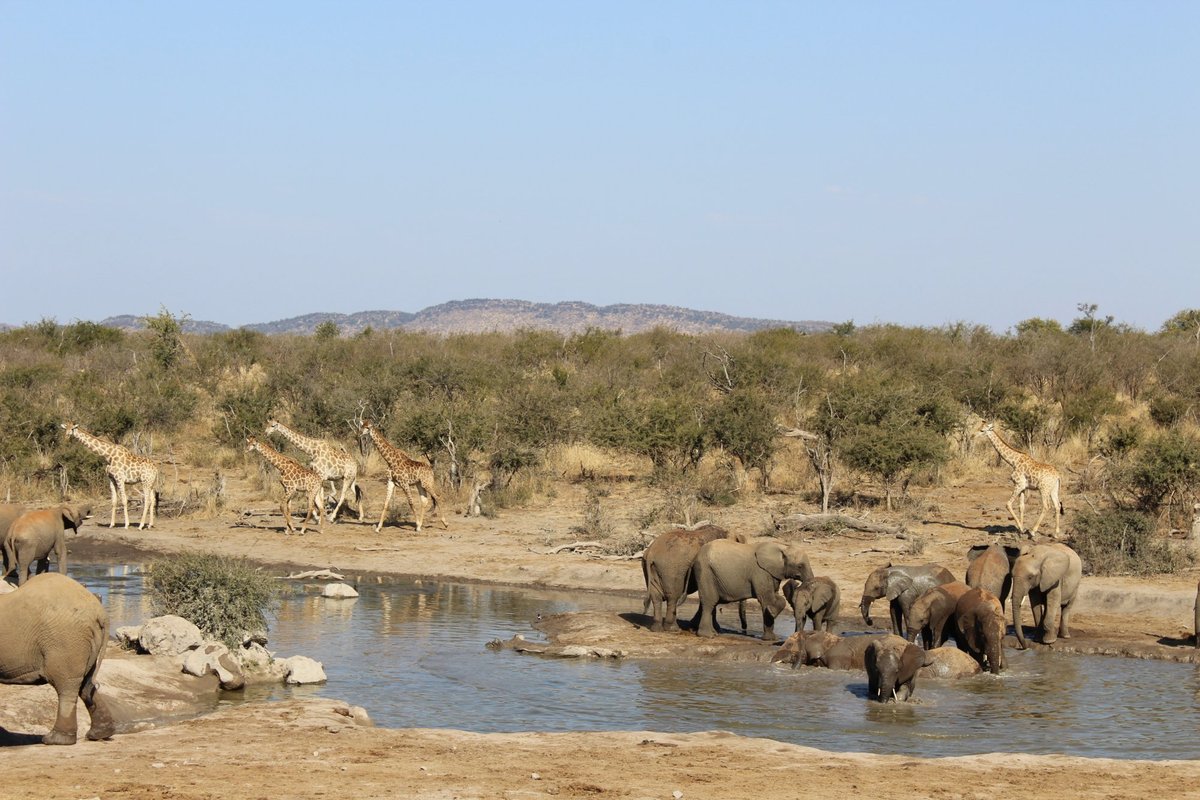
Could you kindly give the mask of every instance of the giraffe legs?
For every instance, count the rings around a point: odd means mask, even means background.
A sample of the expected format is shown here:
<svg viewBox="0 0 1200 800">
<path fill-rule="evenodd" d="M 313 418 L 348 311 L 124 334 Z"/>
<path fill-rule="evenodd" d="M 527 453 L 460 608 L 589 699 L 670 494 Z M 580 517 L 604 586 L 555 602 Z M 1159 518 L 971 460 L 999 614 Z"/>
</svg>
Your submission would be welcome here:
<svg viewBox="0 0 1200 800">
<path fill-rule="evenodd" d="M 292 497 L 295 492 L 292 490 L 285 490 L 284 498 L 281 504 L 281 509 L 283 514 L 285 525 L 285 529 L 292 534 L 295 530 L 292 525 L 290 517 L 290 502 Z"/>
<path fill-rule="evenodd" d="M 120 482 L 120 494 L 123 508 L 124 526 L 125 530 L 129 528 L 128 501 L 127 491 L 124 482 Z"/>
<path fill-rule="evenodd" d="M 148 485 L 143 481 L 143 513 L 138 527 L 139 529 L 152 528 L 154 524 L 157 501 L 157 496 L 152 484 Z"/>
<path fill-rule="evenodd" d="M 448 529 L 448 525 L 440 509 L 440 501 L 432 489 L 432 487 L 426 486 L 422 483 L 419 487 L 422 494 L 428 496 L 431 502 L 431 510 L 435 510 L 444 529 Z"/>
<path fill-rule="evenodd" d="M 390 504 L 394 494 L 395 485 L 394 481 L 389 478 L 387 485 L 386 494 L 381 513 L 379 522 L 375 528 L 376 532 L 380 532 Z"/>
<path fill-rule="evenodd" d="M 1010 496 L 1007 504 L 1007 508 L 1016 523 L 1020 533 L 1025 533 L 1023 522 L 1024 512 L 1024 489 L 1019 489 Z M 1019 500 L 1020 514 L 1015 510 L 1013 504 Z"/>
<path fill-rule="evenodd" d="M 408 484 L 404 484 L 402 488 L 406 496 L 415 520 L 416 531 L 420 532 L 423 522 L 425 509 L 424 498 L 417 483 L 418 489 L 416 498 L 414 499 L 412 487 Z M 417 505 L 416 500 L 422 501 L 419 510 Z"/>
<path fill-rule="evenodd" d="M 110 529 L 115 527 L 116 514 L 118 494 L 117 483 L 114 477 L 110 475 L 109 477 L 111 500 Z"/>
</svg>

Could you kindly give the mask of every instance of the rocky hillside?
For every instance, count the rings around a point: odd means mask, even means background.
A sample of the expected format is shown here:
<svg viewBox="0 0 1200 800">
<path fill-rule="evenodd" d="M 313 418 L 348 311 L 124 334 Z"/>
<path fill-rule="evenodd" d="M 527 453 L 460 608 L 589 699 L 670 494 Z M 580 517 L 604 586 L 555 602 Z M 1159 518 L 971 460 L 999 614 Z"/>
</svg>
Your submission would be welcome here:
<svg viewBox="0 0 1200 800">
<path fill-rule="evenodd" d="M 690 334 L 720 331 L 752 331 L 783 327 L 805 332 L 821 332 L 829 329 L 833 323 L 813 320 L 795 321 L 741 317 L 674 306 L 643 304 L 623 304 L 600 306 L 579 302 L 539 303 L 518 300 L 471 299 L 444 303 L 413 313 L 398 311 L 367 311 L 350 314 L 314 313 L 273 322 L 245 324 L 245 328 L 271 334 L 310 334 L 323 322 L 333 322 L 344 335 L 356 333 L 368 327 L 379 329 L 401 329 L 442 334 L 543 329 L 571 333 L 597 328 L 637 333 L 659 326 Z M 229 329 L 225 324 L 188 319 L 184 326 L 188 332 L 207 333 Z M 140 318 L 130 315 L 102 319 L 101 324 L 123 328 L 141 328 Z"/>
</svg>

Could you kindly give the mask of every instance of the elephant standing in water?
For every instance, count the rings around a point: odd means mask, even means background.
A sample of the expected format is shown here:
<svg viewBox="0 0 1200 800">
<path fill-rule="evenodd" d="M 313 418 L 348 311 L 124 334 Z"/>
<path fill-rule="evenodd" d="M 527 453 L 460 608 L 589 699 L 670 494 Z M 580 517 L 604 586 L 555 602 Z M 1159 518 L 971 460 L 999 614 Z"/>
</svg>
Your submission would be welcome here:
<svg viewBox="0 0 1200 800">
<path fill-rule="evenodd" d="M 865 623 L 873 626 L 873 621 L 870 615 L 870 606 L 874 600 L 884 597 L 889 601 L 892 633 L 905 636 L 905 618 L 911 605 L 926 591 L 936 586 L 956 581 L 951 571 L 937 564 L 894 566 L 890 563 L 873 571 L 866 580 L 860 604 L 860 610 Z"/>
<path fill-rule="evenodd" d="M 924 649 L 929 650 L 942 646 L 953 633 L 955 612 L 959 599 L 971 589 L 968 585 L 957 580 L 933 588 L 925 592 L 911 605 L 906 616 L 907 640 L 914 643 L 919 633 Z"/>
<path fill-rule="evenodd" d="M 868 677 L 868 699 L 882 702 L 907 700 L 913 693 L 918 672 L 927 663 L 928 657 L 923 649 L 895 635 L 888 635 L 871 642 L 865 650 L 864 663 Z"/>
<path fill-rule="evenodd" d="M 1004 668 L 1003 641 L 1007 626 L 1003 610 L 997 597 L 986 589 L 975 588 L 964 594 L 959 600 L 955 612 L 957 631 L 956 637 L 964 649 L 985 669 L 996 675 Z"/>
<path fill-rule="evenodd" d="M 645 550 L 641 561 L 646 590 L 643 607 L 643 615 L 654 605 L 652 631 L 673 630 L 677 629 L 677 608 L 687 595 L 698 589 L 691 570 L 693 562 L 704 544 L 721 538 L 744 543 L 748 541 L 744 534 L 734 533 L 713 525 L 707 525 L 693 530 L 678 528 L 661 533 Z M 747 628 L 744 603 L 739 603 L 739 616 L 743 632 Z M 693 618 L 693 628 L 699 622 Z"/>
<path fill-rule="evenodd" d="M 1069 617 L 1082 578 L 1082 561 L 1074 550 L 1060 543 L 1042 545 L 1025 545 L 1014 564 L 1011 602 L 1014 630 L 1020 649 L 1027 647 L 1022 624 L 1022 603 L 1028 594 L 1035 625 L 1042 630 L 1042 643 L 1051 644 L 1059 637 L 1070 638 Z M 1056 612 L 1060 616 L 1056 627 L 1054 619 Z"/>
<path fill-rule="evenodd" d="M 42 739 L 45 744 L 74 745 L 77 735 L 77 701 L 82 699 L 91 717 L 91 727 L 87 734 L 88 739 L 107 739 L 114 734 L 114 723 L 108 710 L 97 695 L 96 675 L 101 665 L 108 635 L 108 616 L 100 601 L 81 584 L 61 573 L 47 573 L 34 576 L 14 591 L 0 596 L 0 683 L 31 685 L 49 683 L 58 695 L 58 711 L 54 726 Z"/>
<path fill-rule="evenodd" d="M 774 620 L 786 607 L 786 602 L 779 592 L 780 583 L 789 578 L 799 578 L 806 581 L 814 577 L 806 551 L 800 546 L 771 539 L 753 543 L 743 543 L 720 539 L 704 544 L 696 557 L 693 567 L 701 604 L 697 634 L 710 639 L 718 633 L 713 619 L 716 606 L 721 603 L 734 602 L 752 598 L 757 600 L 762 608 L 764 641 L 775 641 Z"/>
</svg>

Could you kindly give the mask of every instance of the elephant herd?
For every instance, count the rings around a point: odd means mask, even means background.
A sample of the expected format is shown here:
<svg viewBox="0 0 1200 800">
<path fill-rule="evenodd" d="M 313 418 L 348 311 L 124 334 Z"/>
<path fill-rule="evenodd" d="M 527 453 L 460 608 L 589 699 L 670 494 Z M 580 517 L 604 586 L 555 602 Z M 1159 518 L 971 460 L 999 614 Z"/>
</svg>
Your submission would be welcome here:
<svg viewBox="0 0 1200 800">
<path fill-rule="evenodd" d="M 101 664 L 108 637 L 108 615 L 98 597 L 66 575 L 65 529 L 76 530 L 90 512 L 89 507 L 62 507 L 28 511 L 17 505 L 0 505 L 0 530 L 5 562 L 2 579 L 15 569 L 18 588 L 0 594 L 0 684 L 51 684 L 57 695 L 56 722 L 41 740 L 47 744 L 74 744 L 77 736 L 77 700 L 82 699 L 90 715 L 89 740 L 111 738 L 115 728 L 112 716 L 98 695 L 95 678 Z M 55 552 L 59 572 L 48 573 L 49 553 Z M 29 568 L 36 565 L 36 574 L 31 579 L 28 575 Z"/>
<path fill-rule="evenodd" d="M 918 673 L 950 676 L 984 670 L 997 674 L 1006 667 L 1003 642 L 1007 629 L 1006 602 L 1019 648 L 1026 648 L 1022 606 L 1028 597 L 1034 625 L 1043 644 L 1070 637 L 1070 616 L 1080 583 L 1083 568 L 1078 554 L 1065 544 L 980 545 L 970 549 L 964 582 L 939 564 L 881 566 L 867 575 L 859 608 L 864 623 L 872 626 L 871 606 L 879 599 L 887 600 L 890 635 L 840 636 L 833 633 L 841 601 L 835 581 L 815 574 L 803 547 L 771 538 L 755 541 L 710 525 L 695 530 L 675 529 L 663 533 L 646 548 L 642 561 L 646 590 L 643 613 L 653 607 L 652 631 L 676 630 L 678 604 L 693 591 L 699 593 L 699 608 L 690 624 L 698 636 L 711 637 L 717 634 L 716 611 L 720 604 L 738 602 L 742 631 L 746 631 L 744 600 L 755 599 L 761 607 L 764 640 L 775 642 L 774 621 L 790 604 L 797 629 L 772 660 L 842 669 L 866 669 L 870 699 L 903 700 L 912 695 Z M 960 669 L 961 652 L 974 662 Z M 1200 602 L 1198 598 L 1196 623 L 1200 627 Z M 943 647 L 953 637 L 956 648 Z"/>
</svg>

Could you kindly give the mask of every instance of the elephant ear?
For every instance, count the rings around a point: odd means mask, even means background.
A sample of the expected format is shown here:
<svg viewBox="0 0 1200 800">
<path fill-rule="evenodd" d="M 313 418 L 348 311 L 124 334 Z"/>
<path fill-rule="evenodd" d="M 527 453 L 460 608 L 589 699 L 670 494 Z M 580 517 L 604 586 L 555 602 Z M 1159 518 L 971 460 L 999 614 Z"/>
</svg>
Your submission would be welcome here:
<svg viewBox="0 0 1200 800">
<path fill-rule="evenodd" d="M 64 529 L 70 528 L 78 532 L 78 528 L 82 521 L 82 515 L 77 510 L 63 504 L 59 509 L 62 519 Z"/>
<path fill-rule="evenodd" d="M 1069 557 L 1064 553 L 1054 552 L 1044 556 L 1039 573 L 1038 587 L 1042 592 L 1047 592 L 1059 583 L 1069 568 Z"/>
<path fill-rule="evenodd" d="M 899 572 L 889 575 L 886 585 L 886 599 L 890 601 L 897 598 L 908 589 L 914 585 L 911 577 Z"/>
<path fill-rule="evenodd" d="M 968 563 L 972 562 L 990 547 L 990 545 L 984 544 L 972 546 L 967 552 L 967 557 Z"/>
<path fill-rule="evenodd" d="M 786 564 L 782 546 L 777 542 L 763 542 L 755 547 L 755 559 L 759 566 L 777 580 L 783 580 L 786 576 L 785 570 Z"/>
</svg>

